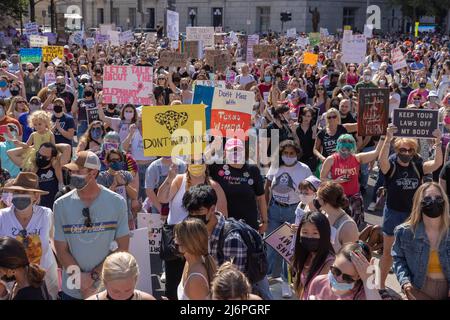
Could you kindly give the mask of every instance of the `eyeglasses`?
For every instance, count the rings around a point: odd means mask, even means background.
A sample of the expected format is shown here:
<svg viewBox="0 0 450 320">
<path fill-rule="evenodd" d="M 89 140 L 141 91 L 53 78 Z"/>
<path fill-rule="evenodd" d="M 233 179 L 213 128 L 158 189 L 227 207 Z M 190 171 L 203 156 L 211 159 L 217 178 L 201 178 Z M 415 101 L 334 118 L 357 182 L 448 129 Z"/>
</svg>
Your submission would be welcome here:
<svg viewBox="0 0 450 320">
<path fill-rule="evenodd" d="M 85 227 L 89 228 L 92 227 L 92 223 L 90 215 L 90 212 L 89 208 L 83 208 L 82 210 L 82 214 L 84 218 L 85 216 L 85 221 L 84 223 Z"/>
<path fill-rule="evenodd" d="M 338 268 L 334 266 L 330 266 L 330 270 L 333 275 L 333 276 L 337 277 L 341 276 L 343 281 L 347 283 L 353 283 L 357 280 L 354 280 L 352 276 L 349 275 L 344 273 Z"/>
<path fill-rule="evenodd" d="M 337 116 L 335 115 L 331 116 L 327 116 L 328 121 L 329 120 L 333 119 L 337 119 Z"/>
<path fill-rule="evenodd" d="M 415 150 L 410 148 L 411 149 L 404 148 L 400 148 L 399 151 L 401 153 L 411 153 L 411 154 L 415 152 Z"/>
<path fill-rule="evenodd" d="M 28 236 L 27 230 L 26 229 L 22 229 L 24 230 L 19 231 L 19 235 L 23 238 L 23 241 L 22 242 L 25 248 L 28 248 L 30 240 Z"/>
</svg>

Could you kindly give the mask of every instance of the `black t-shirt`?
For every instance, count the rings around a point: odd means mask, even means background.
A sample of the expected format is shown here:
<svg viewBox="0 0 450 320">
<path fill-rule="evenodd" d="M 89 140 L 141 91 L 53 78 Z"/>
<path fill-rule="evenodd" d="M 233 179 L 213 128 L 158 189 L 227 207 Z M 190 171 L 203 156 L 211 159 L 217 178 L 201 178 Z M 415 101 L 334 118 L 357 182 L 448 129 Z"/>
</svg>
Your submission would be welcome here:
<svg viewBox="0 0 450 320">
<path fill-rule="evenodd" d="M 272 138 L 271 135 L 271 130 L 273 129 L 277 129 L 279 133 L 279 143 L 288 139 L 293 140 L 293 137 L 291 132 L 288 128 L 288 124 L 286 121 L 282 120 L 283 125 L 281 128 L 274 122 L 269 123 L 269 124 L 266 129 L 267 129 L 267 138 Z M 270 158 L 271 154 L 271 141 L 268 146 L 268 149 L 267 154 Z"/>
<path fill-rule="evenodd" d="M 327 133 L 326 128 L 323 129 L 318 133 L 317 138 L 321 141 L 322 149 L 322 154 L 325 158 L 329 156 L 335 152 L 336 148 L 337 141 L 340 135 L 348 133 L 348 131 L 342 125 L 338 125 L 337 128 L 336 133 L 332 136 L 331 136 Z"/>
<path fill-rule="evenodd" d="M 348 113 L 346 117 L 342 117 L 342 113 L 341 116 L 341 124 L 355 123 L 357 122 L 356 120 L 351 113 Z"/>
<path fill-rule="evenodd" d="M 40 205 L 48 208 L 53 209 L 53 205 L 55 200 L 55 196 L 58 191 L 58 182 L 54 168 L 52 167 L 46 169 L 39 169 L 36 173 L 39 179 L 39 189 L 45 191 L 49 192 L 49 195 L 41 195 Z"/>
<path fill-rule="evenodd" d="M 59 118 L 58 118 L 54 115 L 52 115 L 52 122 L 56 123 L 56 120 L 60 120 L 59 121 L 61 128 L 67 131 L 69 129 L 76 129 L 75 127 L 75 123 L 73 117 L 67 114 L 63 114 L 63 116 Z M 56 144 L 61 143 L 65 143 L 71 145 L 72 141 L 66 138 L 55 128 L 53 132 L 55 137 L 55 142 Z"/>
<path fill-rule="evenodd" d="M 447 195 L 450 199 L 450 161 L 448 161 L 443 167 L 440 173 L 440 179 L 446 180 L 445 181 L 447 189 Z"/>
<path fill-rule="evenodd" d="M 316 90 L 316 85 L 318 81 L 315 75 L 310 76 L 312 77 L 305 77 L 306 83 L 306 91 L 309 98 L 313 98 L 315 96 Z"/>
<path fill-rule="evenodd" d="M 221 165 L 213 164 L 208 166 L 211 178 L 219 183 L 224 190 L 227 200 L 228 216 L 237 219 L 244 219 L 246 223 L 258 231 L 258 211 L 256 197 L 259 196 L 264 195 L 264 186 L 263 179 L 257 166 L 245 164 L 241 169 L 237 169 L 225 164 Z"/>
<path fill-rule="evenodd" d="M 45 286 L 40 287 L 36 288 L 31 286 L 27 287 L 26 287 L 19 290 L 13 299 L 14 300 L 49 300 L 49 296 Z"/>
<path fill-rule="evenodd" d="M 411 212 L 412 208 L 414 194 L 422 182 L 423 172 L 423 162 L 422 158 L 416 156 L 410 163 L 408 167 L 401 166 L 397 161 L 397 155 L 395 154 L 389 156 L 390 168 L 385 177 L 385 184 L 387 188 L 387 194 L 386 205 L 388 208 L 402 212 Z M 392 173 L 395 166 L 395 170 L 393 176 Z M 415 165 L 412 164 L 413 160 Z M 393 178 L 390 178 L 391 174 Z"/>
<path fill-rule="evenodd" d="M 59 94 L 58 93 L 58 98 L 62 98 L 65 102 L 65 106 L 67 113 L 71 113 L 72 111 L 72 105 L 75 99 L 75 97 L 71 92 L 65 91 Z"/>
<path fill-rule="evenodd" d="M 300 160 L 300 161 L 304 162 L 302 160 L 308 159 L 314 156 L 313 150 L 315 142 L 313 138 L 313 134 L 311 126 L 309 128 L 305 133 L 301 127 L 302 126 L 299 126 L 296 131 L 296 133 L 299 139 L 302 152 L 302 156 Z"/>
<path fill-rule="evenodd" d="M 83 120 L 87 121 L 87 109 L 95 108 L 96 107 L 96 103 L 95 100 L 91 100 L 82 99 L 78 100 L 78 119 L 79 121 Z"/>
<path fill-rule="evenodd" d="M 400 86 L 399 88 L 401 100 L 400 101 L 399 108 L 406 108 L 407 104 L 407 100 L 410 93 L 410 92 L 414 90 L 410 87 L 403 88 Z"/>
</svg>

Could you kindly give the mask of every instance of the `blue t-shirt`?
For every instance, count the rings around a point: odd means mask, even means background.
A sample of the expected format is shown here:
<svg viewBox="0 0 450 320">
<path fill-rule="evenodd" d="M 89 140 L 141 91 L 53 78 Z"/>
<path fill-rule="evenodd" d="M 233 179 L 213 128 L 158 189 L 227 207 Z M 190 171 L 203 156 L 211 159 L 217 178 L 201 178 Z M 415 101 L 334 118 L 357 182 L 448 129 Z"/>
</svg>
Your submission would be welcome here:
<svg viewBox="0 0 450 320">
<path fill-rule="evenodd" d="M 111 243 L 117 239 L 128 235 L 129 231 L 126 202 L 123 197 L 100 185 L 101 191 L 98 196 L 90 206 L 89 209 L 92 227 L 85 227 L 85 218 L 82 213 L 83 210 L 86 206 L 80 199 L 76 189 L 64 195 L 56 200 L 54 204 L 53 210 L 55 218 L 55 241 L 66 242 L 70 248 L 70 252 L 80 268 L 82 272 L 90 272 L 103 261 L 110 253 L 110 249 Z M 64 293 L 74 298 L 81 299 L 82 297 L 80 290 L 68 288 L 67 284 L 71 283 L 66 270 L 63 270 L 62 288 Z"/>
<path fill-rule="evenodd" d="M 19 123 L 22 125 L 23 131 L 22 141 L 25 142 L 27 142 L 29 137 L 34 130 L 28 125 L 28 117 L 30 113 L 28 112 L 21 114 L 18 119 Z"/>
<path fill-rule="evenodd" d="M 167 166 L 162 163 L 162 158 L 160 158 L 150 164 L 146 170 L 145 179 L 145 189 L 158 189 L 167 177 L 170 165 Z M 177 171 L 178 174 L 183 174 L 186 170 L 186 165 L 183 161 L 176 159 Z"/>
<path fill-rule="evenodd" d="M 52 115 L 52 122 L 55 123 L 57 119 L 58 120 L 59 120 L 61 128 L 67 131 L 67 130 L 71 129 L 75 129 L 75 123 L 73 117 L 67 114 L 63 114 L 61 118 L 58 118 L 54 115 Z M 72 140 L 70 140 L 64 137 L 58 130 L 59 129 L 55 129 L 54 134 L 55 138 L 55 142 L 56 144 L 61 143 L 65 143 L 71 145 L 72 145 Z"/>
<path fill-rule="evenodd" d="M 8 150 L 16 148 L 16 147 L 12 141 L 6 141 L 4 142 L 0 142 L 0 151 L 1 167 L 5 169 L 9 172 L 11 177 L 14 178 L 19 174 L 20 170 L 20 168 L 14 164 L 7 154 Z"/>
</svg>

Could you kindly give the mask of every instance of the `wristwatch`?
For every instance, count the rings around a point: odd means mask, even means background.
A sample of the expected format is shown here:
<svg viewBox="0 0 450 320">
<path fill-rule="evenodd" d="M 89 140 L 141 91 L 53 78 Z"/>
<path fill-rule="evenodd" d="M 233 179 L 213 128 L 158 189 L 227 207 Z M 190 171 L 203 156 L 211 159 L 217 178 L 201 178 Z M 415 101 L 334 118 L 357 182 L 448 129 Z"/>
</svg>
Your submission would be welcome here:
<svg viewBox="0 0 450 320">
<path fill-rule="evenodd" d="M 98 272 L 94 270 L 92 270 L 90 275 L 92 280 L 94 280 L 96 283 L 100 278 L 100 276 Z"/>
</svg>

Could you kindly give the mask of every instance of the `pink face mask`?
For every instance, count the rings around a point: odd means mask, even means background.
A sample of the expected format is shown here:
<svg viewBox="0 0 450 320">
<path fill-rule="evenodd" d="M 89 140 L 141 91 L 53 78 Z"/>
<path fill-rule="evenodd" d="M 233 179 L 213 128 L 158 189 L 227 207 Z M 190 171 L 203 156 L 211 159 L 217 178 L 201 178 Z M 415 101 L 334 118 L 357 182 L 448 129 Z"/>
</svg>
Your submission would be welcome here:
<svg viewBox="0 0 450 320">
<path fill-rule="evenodd" d="M 450 124 L 450 116 L 445 116 L 444 121 L 445 124 Z"/>
</svg>

